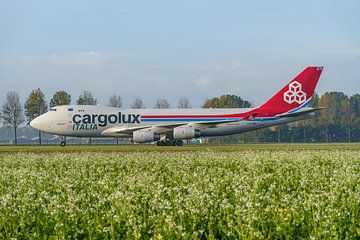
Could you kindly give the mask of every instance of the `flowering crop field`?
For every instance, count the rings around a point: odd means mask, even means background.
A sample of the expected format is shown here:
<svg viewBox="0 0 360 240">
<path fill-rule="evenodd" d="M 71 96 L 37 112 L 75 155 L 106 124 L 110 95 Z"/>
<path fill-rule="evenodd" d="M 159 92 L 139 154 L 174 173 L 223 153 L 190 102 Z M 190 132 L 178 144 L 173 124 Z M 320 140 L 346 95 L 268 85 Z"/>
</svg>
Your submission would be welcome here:
<svg viewBox="0 0 360 240">
<path fill-rule="evenodd" d="M 231 151 L 220 150 L 215 147 L 200 147 L 193 151 L 186 148 L 158 148 L 162 151 L 145 149 L 144 151 L 92 151 L 84 150 L 64 152 L 52 151 L 37 152 L 31 151 L 0 151 L 0 239 L 157 239 L 221 239 L 225 238 L 246 239 L 272 239 L 307 238 L 351 239 L 360 238 L 360 150 L 356 147 L 345 149 L 335 147 L 315 149 L 297 148 L 286 150 L 286 145 L 282 148 L 264 147 L 260 149 L 245 149 L 233 147 Z"/>
</svg>

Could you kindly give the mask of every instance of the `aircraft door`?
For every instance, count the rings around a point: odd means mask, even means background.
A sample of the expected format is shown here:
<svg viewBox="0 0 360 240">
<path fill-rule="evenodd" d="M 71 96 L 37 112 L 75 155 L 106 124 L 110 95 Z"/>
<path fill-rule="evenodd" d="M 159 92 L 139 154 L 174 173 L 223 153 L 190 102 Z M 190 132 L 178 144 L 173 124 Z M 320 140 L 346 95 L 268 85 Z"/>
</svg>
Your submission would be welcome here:
<svg viewBox="0 0 360 240">
<path fill-rule="evenodd" d="M 68 113 L 67 120 L 67 125 L 66 123 L 67 129 L 66 130 L 69 134 L 72 130 L 72 126 L 73 128 L 72 124 L 72 120 L 71 120 L 72 118 L 72 114 L 70 113 Z"/>
</svg>

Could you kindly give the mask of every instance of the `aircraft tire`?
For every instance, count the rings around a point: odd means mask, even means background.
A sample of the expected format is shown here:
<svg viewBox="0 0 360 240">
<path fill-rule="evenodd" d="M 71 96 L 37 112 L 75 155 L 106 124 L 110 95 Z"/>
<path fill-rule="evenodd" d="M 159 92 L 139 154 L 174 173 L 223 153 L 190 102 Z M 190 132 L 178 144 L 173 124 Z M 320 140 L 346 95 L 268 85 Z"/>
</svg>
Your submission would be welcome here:
<svg viewBox="0 0 360 240">
<path fill-rule="evenodd" d="M 177 146 L 183 146 L 183 141 L 182 140 L 178 140 L 176 143 Z"/>
<path fill-rule="evenodd" d="M 66 146 L 66 142 L 65 141 L 61 141 L 60 144 L 61 147 L 65 147 Z"/>
</svg>

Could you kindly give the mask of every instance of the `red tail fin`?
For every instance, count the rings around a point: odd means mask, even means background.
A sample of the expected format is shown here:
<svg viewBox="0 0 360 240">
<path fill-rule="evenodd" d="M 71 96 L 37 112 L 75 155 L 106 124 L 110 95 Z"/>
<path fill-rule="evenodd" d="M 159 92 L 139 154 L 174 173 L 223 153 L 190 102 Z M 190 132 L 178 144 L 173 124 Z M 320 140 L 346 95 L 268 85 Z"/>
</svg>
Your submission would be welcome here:
<svg viewBox="0 0 360 240">
<path fill-rule="evenodd" d="M 321 74 L 323 67 L 319 66 L 312 67 L 308 67 L 305 69 L 291 81 L 272 97 L 263 104 L 259 109 L 272 109 L 278 112 L 285 112 L 293 109 L 303 105 L 308 105 L 313 94 L 316 86 Z"/>
</svg>

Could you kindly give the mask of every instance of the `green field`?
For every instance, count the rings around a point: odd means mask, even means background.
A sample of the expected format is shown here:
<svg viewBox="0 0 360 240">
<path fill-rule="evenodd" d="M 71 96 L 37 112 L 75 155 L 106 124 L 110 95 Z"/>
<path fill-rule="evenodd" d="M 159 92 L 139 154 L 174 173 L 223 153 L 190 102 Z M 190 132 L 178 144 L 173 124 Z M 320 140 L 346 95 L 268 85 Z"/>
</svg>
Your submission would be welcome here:
<svg viewBox="0 0 360 240">
<path fill-rule="evenodd" d="M 11 152 L 33 152 L 37 153 L 44 152 L 117 152 L 170 152 L 205 151 L 213 151 L 228 152 L 248 150 L 252 150 L 256 151 L 261 150 L 275 151 L 282 150 L 290 151 L 305 150 L 317 151 L 322 150 L 349 150 L 360 151 L 360 143 L 339 143 L 327 144 L 320 143 L 316 144 L 247 144 L 237 145 L 233 144 L 221 145 L 185 145 L 181 147 L 159 147 L 155 145 L 82 145 L 68 145 L 65 147 L 50 145 L 44 145 L 40 146 L 36 145 L 28 146 L 15 146 L 11 145 L 7 146 L 0 146 L 0 153 Z"/>
<path fill-rule="evenodd" d="M 301 145 L 249 145 L 162 147 L 134 145 L 130 146 L 70 146 L 63 148 L 55 146 L 33 147 L 0 147 L 0 239 L 145 239 L 206 239 L 234 238 L 239 239 L 280 239 L 299 238 L 351 239 L 360 238 L 360 144 L 319 145 Z"/>
</svg>

